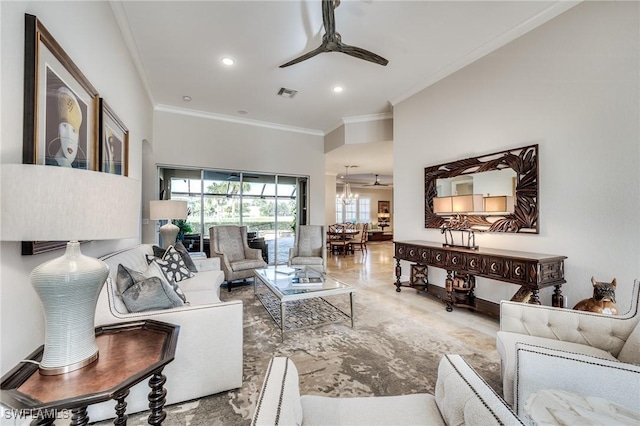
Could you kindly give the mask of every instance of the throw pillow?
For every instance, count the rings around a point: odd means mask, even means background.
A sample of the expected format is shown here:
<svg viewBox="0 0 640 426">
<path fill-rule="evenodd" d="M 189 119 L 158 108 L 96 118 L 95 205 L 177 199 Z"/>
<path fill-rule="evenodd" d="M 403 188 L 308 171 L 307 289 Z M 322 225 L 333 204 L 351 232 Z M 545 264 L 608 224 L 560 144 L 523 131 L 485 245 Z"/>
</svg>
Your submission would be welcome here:
<svg viewBox="0 0 640 426">
<path fill-rule="evenodd" d="M 195 264 L 192 259 L 188 251 L 182 242 L 178 241 L 174 246 L 174 247 L 180 254 L 185 264 L 190 271 L 194 273 L 198 272 L 198 271 Z"/>
<path fill-rule="evenodd" d="M 168 272 L 170 268 L 170 262 L 160 259 L 155 259 L 149 266 L 155 265 L 158 269 L 164 278 L 174 290 L 177 295 L 182 299 L 184 303 L 187 303 L 186 297 L 184 293 L 177 283 L 173 278 L 170 278 L 170 274 Z"/>
<path fill-rule="evenodd" d="M 177 242 L 173 247 L 179 252 L 185 264 L 190 271 L 194 273 L 198 271 L 188 251 L 184 246 L 182 242 Z M 155 255 L 146 255 L 148 264 L 156 258 L 162 259 L 166 253 L 167 249 L 164 249 L 154 245 L 152 248 Z"/>
<path fill-rule="evenodd" d="M 120 264 L 116 276 L 116 285 L 121 295 L 123 301 L 129 312 L 141 312 L 145 311 L 165 309 L 182 306 L 184 302 L 169 283 L 163 273 L 157 265 L 152 265 L 143 273 L 132 270 Z"/>
<path fill-rule="evenodd" d="M 157 260 L 163 270 L 169 281 L 179 282 L 185 279 L 191 278 L 196 275 L 188 269 L 180 253 L 176 250 L 174 246 L 169 246 L 161 260 Z"/>
</svg>

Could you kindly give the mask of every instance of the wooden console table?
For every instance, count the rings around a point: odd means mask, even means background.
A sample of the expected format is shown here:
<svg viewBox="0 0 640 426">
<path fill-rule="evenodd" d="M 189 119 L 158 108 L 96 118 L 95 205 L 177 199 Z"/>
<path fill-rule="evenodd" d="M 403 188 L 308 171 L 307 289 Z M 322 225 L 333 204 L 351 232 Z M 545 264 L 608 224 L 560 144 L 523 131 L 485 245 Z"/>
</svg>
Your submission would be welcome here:
<svg viewBox="0 0 640 426">
<path fill-rule="evenodd" d="M 395 242 L 396 276 L 396 291 L 400 292 L 403 286 L 427 291 L 442 292 L 442 288 L 429 283 L 427 276 L 427 266 L 435 267 L 447 270 L 447 278 L 444 289 L 447 293 L 442 298 L 447 304 L 447 311 L 451 311 L 453 306 L 461 306 L 477 310 L 499 317 L 499 305 L 476 298 L 473 292 L 475 285 L 475 277 L 483 277 L 521 286 L 512 299 L 520 302 L 525 294 L 529 296 L 528 303 L 539 304 L 539 289 L 551 286 L 555 287 L 552 302 L 553 306 L 562 307 L 564 303 L 561 288 L 564 281 L 564 256 L 522 252 L 517 251 L 483 248 L 477 250 L 444 246 L 439 242 L 417 241 Z M 410 282 L 401 282 L 402 270 L 400 264 L 401 260 L 412 262 L 417 266 L 417 279 L 412 278 Z"/>
<path fill-rule="evenodd" d="M 125 400 L 131 387 L 148 377 L 151 391 L 148 395 L 150 412 L 148 423 L 152 425 L 161 425 L 167 415 L 164 409 L 166 391 L 163 386 L 167 379 L 162 374 L 163 367 L 174 359 L 180 326 L 152 320 L 137 321 L 98 327 L 95 330 L 99 354 L 98 360 L 78 370 L 58 375 L 45 376 L 38 373 L 38 364 L 23 361 L 1 378 L 0 402 L 12 409 L 7 411 L 12 416 L 27 416 L 35 418 L 31 424 L 42 425 L 53 425 L 60 410 L 64 418 L 67 410 L 71 410 L 71 425 L 88 425 L 87 406 L 110 400 L 115 400 L 116 425 L 126 425 L 127 421 Z M 36 362 L 42 359 L 44 345 L 25 358 Z"/>
</svg>

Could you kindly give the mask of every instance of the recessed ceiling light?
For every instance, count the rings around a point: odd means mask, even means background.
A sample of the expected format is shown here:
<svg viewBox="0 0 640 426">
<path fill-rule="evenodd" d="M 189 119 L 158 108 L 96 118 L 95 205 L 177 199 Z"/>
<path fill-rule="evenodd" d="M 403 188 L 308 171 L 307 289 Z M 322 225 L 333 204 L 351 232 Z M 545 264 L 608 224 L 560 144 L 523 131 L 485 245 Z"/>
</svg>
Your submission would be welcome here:
<svg viewBox="0 0 640 426">
<path fill-rule="evenodd" d="M 336 93 L 340 93 L 344 91 L 343 87 L 339 86 L 334 86 L 332 90 Z"/>
<path fill-rule="evenodd" d="M 243 109 L 237 111 L 237 112 L 242 115 L 244 115 L 248 114 L 248 111 L 246 110 L 241 110 Z"/>
<path fill-rule="evenodd" d="M 183 101 L 185 102 L 189 102 L 193 99 L 189 96 L 185 95 L 184 97 L 183 95 Z"/>
<path fill-rule="evenodd" d="M 224 57 L 223 59 L 222 57 L 222 63 L 225 65 L 230 66 L 234 64 L 234 60 L 233 59 L 228 57 Z"/>
</svg>

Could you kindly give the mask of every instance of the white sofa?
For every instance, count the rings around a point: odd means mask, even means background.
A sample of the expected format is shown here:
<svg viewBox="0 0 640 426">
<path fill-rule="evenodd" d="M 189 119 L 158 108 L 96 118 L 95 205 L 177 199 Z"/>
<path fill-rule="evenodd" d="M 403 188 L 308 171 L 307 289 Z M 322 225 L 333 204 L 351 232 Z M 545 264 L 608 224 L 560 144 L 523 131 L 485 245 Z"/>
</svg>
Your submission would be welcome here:
<svg viewBox="0 0 640 426">
<path fill-rule="evenodd" d="M 483 425 L 521 425 L 522 423 L 511 409 L 459 355 L 446 355 L 440 360 L 434 395 L 423 393 L 398 396 L 372 397 L 330 397 L 310 395 L 300 396 L 297 368 L 289 358 L 275 357 L 270 362 L 252 420 L 252 426 L 295 425 L 314 426 L 362 425 L 366 426 L 385 425 Z"/>
<path fill-rule="evenodd" d="M 220 268 L 219 259 L 198 258 L 193 259 L 198 271 L 194 277 L 178 282 L 189 304 L 184 306 L 165 310 L 129 313 L 118 293 L 115 281 L 119 263 L 133 270 L 144 271 L 147 267 L 146 255 L 153 255 L 152 245 L 142 245 L 100 258 L 110 267 L 109 276 L 102 290 L 97 304 L 95 320 L 95 326 L 144 319 L 151 319 L 179 325 L 180 329 L 175 359 L 165 367 L 163 374 L 168 378 L 165 387 L 167 391 L 166 405 L 190 400 L 232 389 L 239 388 L 242 384 L 243 362 L 243 306 L 241 301 L 221 302 L 219 297 L 224 275 Z M 145 381 L 133 387 L 127 399 L 127 415 L 148 409 L 149 384 Z M 91 422 L 114 417 L 115 400 L 88 407 Z"/>
<path fill-rule="evenodd" d="M 501 371 L 503 383 L 504 400 L 513 405 L 515 400 L 514 391 L 514 382 L 517 363 L 516 354 L 517 343 L 523 343 L 535 346 L 596 357 L 602 359 L 640 364 L 640 316 L 638 312 L 638 300 L 640 296 L 640 281 L 636 280 L 633 289 L 630 309 L 626 314 L 615 316 L 545 306 L 502 301 L 500 309 L 500 330 L 497 334 L 496 346 L 501 359 Z M 563 374 L 557 368 L 543 374 L 559 375 Z"/>
</svg>

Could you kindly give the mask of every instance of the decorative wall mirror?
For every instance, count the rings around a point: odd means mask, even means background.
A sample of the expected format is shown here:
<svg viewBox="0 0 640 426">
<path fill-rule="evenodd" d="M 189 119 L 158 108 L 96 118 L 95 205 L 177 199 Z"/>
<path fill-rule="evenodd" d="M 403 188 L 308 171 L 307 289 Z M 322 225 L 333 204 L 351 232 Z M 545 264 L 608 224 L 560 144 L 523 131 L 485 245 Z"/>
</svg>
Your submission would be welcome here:
<svg viewBox="0 0 640 426">
<path fill-rule="evenodd" d="M 441 228 L 454 217 L 463 220 L 471 230 L 484 232 L 539 233 L 538 208 L 538 144 L 461 160 L 449 163 L 425 168 L 425 228 Z"/>
</svg>

